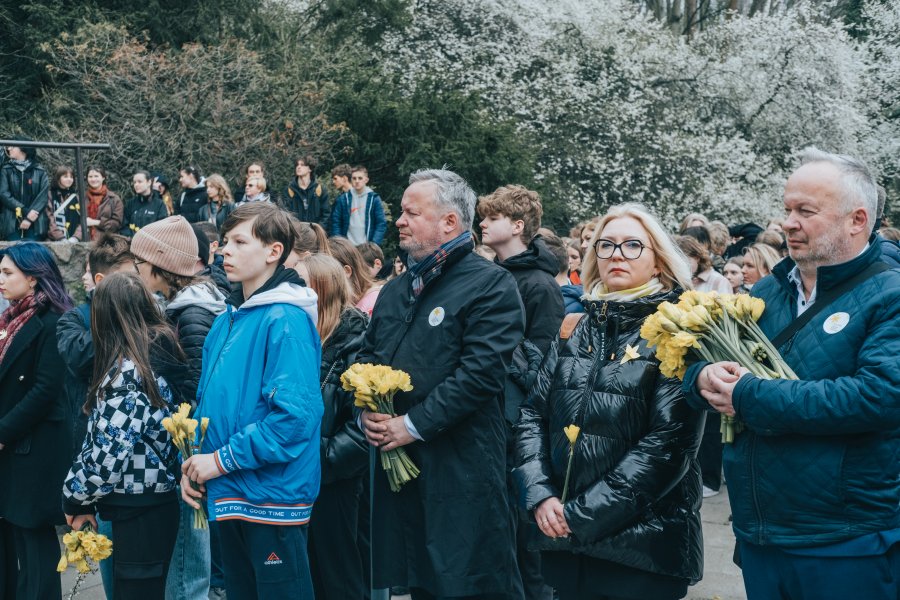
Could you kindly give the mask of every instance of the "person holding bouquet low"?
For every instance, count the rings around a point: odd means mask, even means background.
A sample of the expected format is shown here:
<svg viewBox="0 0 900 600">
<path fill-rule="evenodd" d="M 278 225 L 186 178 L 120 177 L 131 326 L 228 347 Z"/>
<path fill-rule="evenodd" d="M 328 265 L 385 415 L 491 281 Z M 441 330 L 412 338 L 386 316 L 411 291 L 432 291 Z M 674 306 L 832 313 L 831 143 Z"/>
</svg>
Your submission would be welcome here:
<svg viewBox="0 0 900 600">
<path fill-rule="evenodd" d="M 533 515 L 531 548 L 540 550 L 545 581 L 557 590 L 560 600 L 641 599 L 670 600 L 684 597 L 688 586 L 702 578 L 701 481 L 697 457 L 705 416 L 687 405 L 677 379 L 661 376 L 658 360 L 640 337 L 641 323 L 664 301 L 674 302 L 692 280 L 687 261 L 655 218 L 637 204 L 614 205 L 598 224 L 588 246 L 583 271 L 585 314 L 569 332 L 566 324 L 546 356 L 536 382 L 520 412 L 517 428 L 517 466 L 514 470 L 521 506 Z"/>
<path fill-rule="evenodd" d="M 117 271 L 106 277 L 96 286 L 91 305 L 91 328 L 94 347 L 93 380 L 83 409 L 90 413 L 84 442 L 69 471 L 62 490 L 66 520 L 73 530 L 80 530 L 86 523 L 97 529 L 95 514 L 112 523 L 114 550 L 113 600 L 164 599 L 166 578 L 179 524 L 179 506 L 176 491 L 180 467 L 177 451 L 162 424 L 163 419 L 170 416 L 176 403 L 182 400 L 175 392 L 174 383 L 186 378 L 185 357 L 178 344 L 174 332 L 158 309 L 156 302 L 137 274 Z"/>
<path fill-rule="evenodd" d="M 59 502 L 59 490 L 71 459 L 71 410 L 63 390 L 64 371 L 57 347 L 56 327 L 61 314 L 72 307 L 72 301 L 65 289 L 60 271 L 46 247 L 34 242 L 21 242 L 0 250 L 0 295 L 11 303 L 0 316 L 0 598 L 59 599 L 62 585 L 54 566 L 59 557 L 59 546 L 54 526 L 65 523 Z"/>
<path fill-rule="evenodd" d="M 283 265 L 294 246 L 294 228 L 289 214 L 270 202 L 250 202 L 233 210 L 223 225 L 223 263 L 230 282 L 241 284 L 228 300 L 227 310 L 215 319 L 204 344 L 196 415 L 210 419 L 202 449 L 183 463 L 182 498 L 195 509 L 207 504 L 210 520 L 217 526 L 227 597 L 243 600 L 278 598 L 313 600 L 307 550 L 308 525 L 320 483 L 320 435 L 323 407 L 319 381 L 321 350 L 316 325 L 317 297 L 293 269 L 285 269 Z"/>
</svg>

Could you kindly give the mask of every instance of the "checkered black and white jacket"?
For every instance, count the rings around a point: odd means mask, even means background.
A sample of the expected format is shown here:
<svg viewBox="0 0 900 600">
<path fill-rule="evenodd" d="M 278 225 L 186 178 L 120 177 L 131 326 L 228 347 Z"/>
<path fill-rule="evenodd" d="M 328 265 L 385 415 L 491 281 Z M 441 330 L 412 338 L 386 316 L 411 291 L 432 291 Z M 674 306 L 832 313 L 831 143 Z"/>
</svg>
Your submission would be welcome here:
<svg viewBox="0 0 900 600">
<path fill-rule="evenodd" d="M 68 505 L 90 505 L 110 494 L 132 495 L 169 492 L 175 489 L 180 469 L 177 452 L 168 433 L 162 426 L 162 420 L 172 414 L 172 393 L 163 377 L 155 378 L 166 407 L 160 408 L 151 405 L 132 360 L 124 359 L 120 369 L 112 368 L 101 386 L 97 403 L 89 418 L 87 433 L 82 448 L 66 478 L 63 491 L 64 503 Z"/>
</svg>

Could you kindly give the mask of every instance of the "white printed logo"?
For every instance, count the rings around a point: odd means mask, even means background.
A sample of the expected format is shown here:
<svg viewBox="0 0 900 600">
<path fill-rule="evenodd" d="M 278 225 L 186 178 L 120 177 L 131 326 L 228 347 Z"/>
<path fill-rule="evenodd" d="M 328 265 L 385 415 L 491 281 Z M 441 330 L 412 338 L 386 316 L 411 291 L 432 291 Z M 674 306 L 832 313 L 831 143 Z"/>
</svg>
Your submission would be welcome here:
<svg viewBox="0 0 900 600">
<path fill-rule="evenodd" d="M 849 322 L 850 318 L 849 314 L 845 312 L 839 312 L 833 314 L 826 319 L 823 325 L 824 331 L 829 334 L 835 334 L 844 329 Z"/>
<path fill-rule="evenodd" d="M 436 326 L 440 324 L 444 320 L 445 314 L 445 310 L 441 307 L 435 307 L 431 312 L 429 316 L 428 321 L 431 326 Z"/>
</svg>

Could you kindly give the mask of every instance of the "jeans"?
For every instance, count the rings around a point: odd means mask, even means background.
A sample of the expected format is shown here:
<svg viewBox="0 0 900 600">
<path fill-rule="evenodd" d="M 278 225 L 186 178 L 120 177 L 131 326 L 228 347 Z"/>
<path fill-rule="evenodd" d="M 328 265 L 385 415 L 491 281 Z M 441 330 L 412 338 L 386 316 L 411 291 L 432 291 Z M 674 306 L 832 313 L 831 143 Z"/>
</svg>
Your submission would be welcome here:
<svg viewBox="0 0 900 600">
<path fill-rule="evenodd" d="M 114 572 L 115 554 L 113 553 L 106 559 L 99 562 L 99 569 L 103 587 L 107 598 L 114 598 Z M 96 516 L 98 527 L 97 532 L 106 536 L 112 541 L 113 539 L 113 527 L 111 522 L 103 520 L 98 516 Z"/>
<path fill-rule="evenodd" d="M 194 509 L 181 500 L 179 491 L 180 523 L 166 583 L 166 600 L 206 600 L 209 592 L 210 580 L 210 535 L 208 529 L 197 529 L 193 528 Z"/>
</svg>

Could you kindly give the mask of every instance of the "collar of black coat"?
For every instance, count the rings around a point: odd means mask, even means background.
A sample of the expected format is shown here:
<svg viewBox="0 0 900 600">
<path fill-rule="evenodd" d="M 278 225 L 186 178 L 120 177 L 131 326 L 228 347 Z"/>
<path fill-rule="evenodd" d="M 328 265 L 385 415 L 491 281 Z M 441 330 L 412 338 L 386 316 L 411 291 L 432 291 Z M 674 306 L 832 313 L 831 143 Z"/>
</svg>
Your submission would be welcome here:
<svg viewBox="0 0 900 600">
<path fill-rule="evenodd" d="M 677 302 L 683 290 L 678 288 L 668 291 L 662 291 L 652 295 L 625 302 L 590 300 L 592 301 L 584 301 L 584 306 L 593 324 L 598 327 L 605 320 L 615 319 L 619 328 L 624 329 L 640 324 L 648 316 L 654 313 L 662 302 Z"/>
<path fill-rule="evenodd" d="M 870 265 L 881 260 L 882 256 L 881 244 L 877 243 L 875 233 L 869 239 L 869 248 L 864 252 L 852 260 L 838 264 L 821 266 L 817 268 L 816 289 L 819 296 L 826 290 L 833 288 L 848 279 L 860 273 Z M 796 295 L 797 289 L 791 282 L 788 275 L 797 264 L 790 257 L 786 257 L 773 268 L 772 274 L 781 286 L 786 289 L 788 293 Z"/>
<path fill-rule="evenodd" d="M 305 287 L 306 283 L 294 269 L 287 269 L 282 265 L 278 265 L 273 275 L 259 288 L 251 295 L 251 297 L 273 289 L 284 283 L 293 283 Z M 246 300 L 243 296 L 243 290 L 242 286 L 238 286 L 227 299 L 227 303 L 238 309 Z"/>
</svg>

